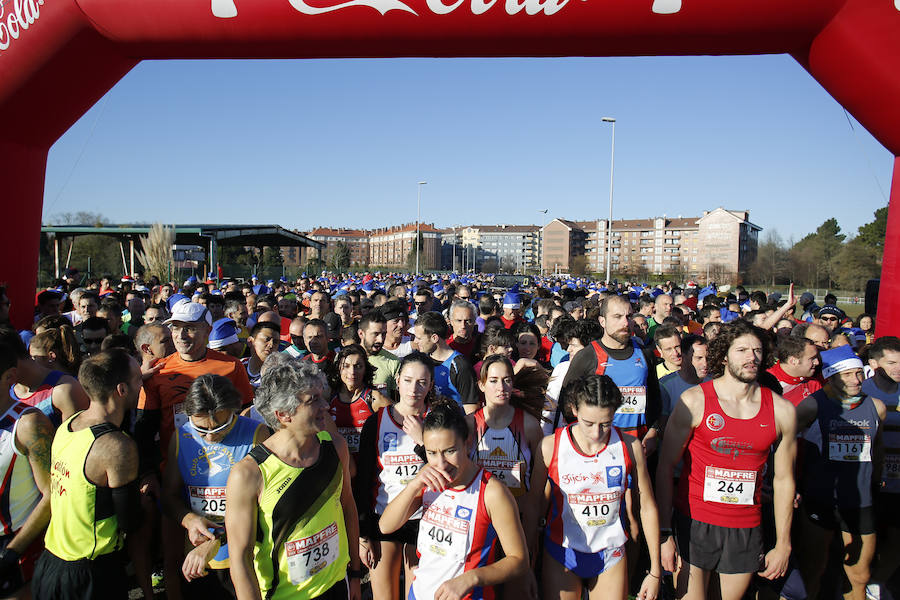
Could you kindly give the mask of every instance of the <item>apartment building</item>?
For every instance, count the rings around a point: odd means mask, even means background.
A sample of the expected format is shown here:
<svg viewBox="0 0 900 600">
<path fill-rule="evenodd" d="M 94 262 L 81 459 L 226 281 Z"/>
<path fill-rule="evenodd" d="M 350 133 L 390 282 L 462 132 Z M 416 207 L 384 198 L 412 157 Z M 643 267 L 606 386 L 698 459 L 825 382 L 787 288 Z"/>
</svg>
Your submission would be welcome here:
<svg viewBox="0 0 900 600">
<path fill-rule="evenodd" d="M 320 259 L 327 265 L 331 264 L 334 253 L 339 243 L 345 244 L 350 252 L 350 265 L 356 267 L 366 267 L 369 263 L 369 231 L 356 229 L 320 227 L 303 234 L 310 238 L 325 244 L 325 249 L 321 251 Z M 304 248 L 291 249 L 286 247 L 281 249 L 286 265 L 305 265 L 308 259 L 319 257 L 315 251 L 299 252 L 308 249 Z M 292 254 L 291 250 L 296 250 Z"/>
<path fill-rule="evenodd" d="M 577 257 L 584 256 L 581 260 L 585 270 L 605 274 L 607 258 L 607 243 L 611 241 L 610 265 L 612 274 L 670 273 L 697 276 L 709 274 L 713 278 L 733 277 L 747 270 L 756 257 L 760 227 L 749 221 L 749 211 L 732 211 L 720 207 L 703 213 L 701 217 L 682 218 L 657 217 L 648 219 L 614 220 L 610 229 L 606 218 L 595 221 L 570 221 L 556 218 L 544 228 L 544 268 L 546 272 L 568 272 L 574 267 Z"/>
<path fill-rule="evenodd" d="M 415 249 L 416 235 L 416 223 L 409 223 L 404 225 L 375 229 L 368 232 L 369 248 L 369 265 L 380 267 L 407 267 L 407 257 Z M 444 232 L 431 224 L 421 223 L 419 227 L 422 237 L 422 244 L 420 250 L 420 270 L 436 270 L 441 268 L 441 239 Z"/>
</svg>

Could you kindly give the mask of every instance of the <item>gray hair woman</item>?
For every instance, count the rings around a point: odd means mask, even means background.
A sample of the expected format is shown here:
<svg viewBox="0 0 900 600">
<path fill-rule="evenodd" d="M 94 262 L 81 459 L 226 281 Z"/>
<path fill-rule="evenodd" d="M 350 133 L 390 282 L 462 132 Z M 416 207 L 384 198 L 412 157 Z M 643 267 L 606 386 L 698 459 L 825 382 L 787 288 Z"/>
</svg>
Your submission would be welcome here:
<svg viewBox="0 0 900 600">
<path fill-rule="evenodd" d="M 267 364 L 255 396 L 254 405 L 271 429 L 276 430 L 282 427 L 275 413 L 294 414 L 300 402 L 299 395 L 312 390 L 319 391 L 327 396 L 329 388 L 325 374 L 315 365 L 306 361 L 278 362 L 270 366 Z"/>
</svg>

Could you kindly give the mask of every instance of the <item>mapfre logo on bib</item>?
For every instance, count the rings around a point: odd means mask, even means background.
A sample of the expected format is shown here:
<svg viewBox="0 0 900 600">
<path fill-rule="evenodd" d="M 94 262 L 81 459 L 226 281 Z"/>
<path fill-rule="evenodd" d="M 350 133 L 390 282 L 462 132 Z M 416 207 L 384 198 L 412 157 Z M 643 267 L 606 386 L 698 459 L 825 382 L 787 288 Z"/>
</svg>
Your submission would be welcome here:
<svg viewBox="0 0 900 600">
<path fill-rule="evenodd" d="M 715 432 L 719 431 L 724 428 L 725 424 L 724 416 L 714 413 L 708 416 L 706 420 L 706 425 L 710 430 Z"/>
</svg>

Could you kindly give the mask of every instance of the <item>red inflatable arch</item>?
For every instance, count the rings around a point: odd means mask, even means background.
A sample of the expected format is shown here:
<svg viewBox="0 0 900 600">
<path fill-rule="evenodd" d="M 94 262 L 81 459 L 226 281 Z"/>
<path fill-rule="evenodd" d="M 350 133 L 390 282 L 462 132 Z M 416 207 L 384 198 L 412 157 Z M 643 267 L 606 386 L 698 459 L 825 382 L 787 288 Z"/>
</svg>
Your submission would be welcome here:
<svg viewBox="0 0 900 600">
<path fill-rule="evenodd" d="M 47 154 L 51 144 L 113 85 L 142 59 L 377 57 L 424 56 L 614 56 L 789 53 L 897 157 L 900 153 L 900 0 L 152 0 L 5 0 L 0 8 L 0 162 L 3 166 L 4 235 L 0 239 L 0 280 L 9 283 L 15 324 L 28 327 L 38 261 L 38 239 Z M 900 169 L 900 157 L 895 159 L 878 317 L 879 334 L 900 334 Z"/>
</svg>

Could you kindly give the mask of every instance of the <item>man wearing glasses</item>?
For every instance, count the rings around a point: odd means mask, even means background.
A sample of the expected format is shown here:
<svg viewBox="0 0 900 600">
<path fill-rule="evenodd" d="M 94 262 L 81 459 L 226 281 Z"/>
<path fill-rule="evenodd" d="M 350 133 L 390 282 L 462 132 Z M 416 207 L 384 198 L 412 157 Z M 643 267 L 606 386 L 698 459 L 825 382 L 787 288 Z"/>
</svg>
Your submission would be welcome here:
<svg viewBox="0 0 900 600">
<path fill-rule="evenodd" d="M 844 318 L 844 311 L 833 305 L 825 305 L 819 311 L 817 317 L 817 323 L 828 330 L 832 334 L 840 330 L 841 328 L 841 323 Z"/>
</svg>

